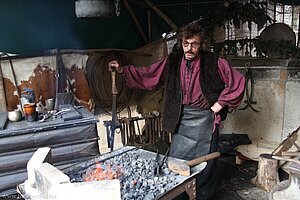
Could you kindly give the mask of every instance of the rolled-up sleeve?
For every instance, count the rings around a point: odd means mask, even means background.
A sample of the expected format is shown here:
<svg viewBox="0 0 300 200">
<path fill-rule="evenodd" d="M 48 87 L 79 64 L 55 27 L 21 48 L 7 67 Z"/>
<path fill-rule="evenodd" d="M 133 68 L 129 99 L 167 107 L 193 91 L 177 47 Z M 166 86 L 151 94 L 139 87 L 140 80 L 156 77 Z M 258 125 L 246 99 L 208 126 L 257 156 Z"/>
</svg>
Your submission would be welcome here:
<svg viewBox="0 0 300 200">
<path fill-rule="evenodd" d="M 222 91 L 218 99 L 218 103 L 223 107 L 227 105 L 231 109 L 235 109 L 238 107 L 242 100 L 244 95 L 245 85 L 245 77 L 238 71 L 230 66 L 228 62 L 225 59 L 219 58 L 218 62 L 219 72 L 220 75 L 226 85 L 225 89 Z"/>
<path fill-rule="evenodd" d="M 163 71 L 167 61 L 167 59 L 165 58 L 155 63 L 148 66 L 142 67 L 136 67 L 132 65 L 125 66 L 124 69 L 124 79 L 126 84 L 129 88 L 136 89 L 140 89 L 151 90 L 156 88 L 160 86 L 164 81 Z"/>
</svg>

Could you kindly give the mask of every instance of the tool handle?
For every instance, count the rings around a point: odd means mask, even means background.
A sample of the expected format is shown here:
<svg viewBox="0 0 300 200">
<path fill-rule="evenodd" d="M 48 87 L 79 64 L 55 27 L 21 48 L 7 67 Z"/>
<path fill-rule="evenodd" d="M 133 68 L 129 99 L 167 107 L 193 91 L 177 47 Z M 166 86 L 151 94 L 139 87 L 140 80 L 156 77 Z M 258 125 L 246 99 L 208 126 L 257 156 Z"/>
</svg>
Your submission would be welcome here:
<svg viewBox="0 0 300 200">
<path fill-rule="evenodd" d="M 299 165 L 300 165 L 300 161 L 296 159 L 285 158 L 278 156 L 272 156 L 273 159 L 284 161 L 289 162 L 293 162 L 298 164 Z"/>
<path fill-rule="evenodd" d="M 300 156 L 300 152 L 282 152 L 282 156 L 289 156 L 293 157 L 294 156 Z"/>
<path fill-rule="evenodd" d="M 111 72 L 112 84 L 112 93 L 113 95 L 117 95 L 118 93 L 116 85 L 116 72 L 114 68 Z"/>
<path fill-rule="evenodd" d="M 190 167 L 192 167 L 203 162 L 214 159 L 220 157 L 221 154 L 218 152 L 215 152 L 208 154 L 204 156 L 199 157 L 195 159 L 188 161 L 185 163 Z"/>
</svg>

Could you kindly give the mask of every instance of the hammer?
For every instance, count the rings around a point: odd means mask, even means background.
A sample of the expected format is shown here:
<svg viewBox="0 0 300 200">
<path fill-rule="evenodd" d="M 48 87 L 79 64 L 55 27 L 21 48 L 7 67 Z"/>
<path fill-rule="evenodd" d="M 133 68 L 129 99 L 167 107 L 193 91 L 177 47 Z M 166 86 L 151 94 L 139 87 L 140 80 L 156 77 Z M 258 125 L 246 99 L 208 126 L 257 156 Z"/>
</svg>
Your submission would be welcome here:
<svg viewBox="0 0 300 200">
<path fill-rule="evenodd" d="M 183 176 L 190 176 L 190 167 L 192 167 L 199 164 L 204 162 L 210 160 L 220 157 L 221 154 L 218 152 L 215 152 L 208 154 L 194 159 L 189 161 L 181 161 L 173 159 L 169 160 L 168 163 L 168 167 L 170 170 Z"/>
</svg>

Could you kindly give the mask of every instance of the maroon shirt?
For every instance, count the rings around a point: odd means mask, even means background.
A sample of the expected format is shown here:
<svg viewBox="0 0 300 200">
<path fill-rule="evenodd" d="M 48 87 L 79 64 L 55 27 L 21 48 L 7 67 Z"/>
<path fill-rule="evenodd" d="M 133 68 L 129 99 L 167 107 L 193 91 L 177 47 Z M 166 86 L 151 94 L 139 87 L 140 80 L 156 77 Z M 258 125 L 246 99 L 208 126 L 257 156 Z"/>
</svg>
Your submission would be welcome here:
<svg viewBox="0 0 300 200">
<path fill-rule="evenodd" d="M 217 102 L 223 107 L 227 105 L 230 109 L 234 109 L 238 107 L 243 98 L 245 85 L 245 79 L 243 75 L 235 69 L 231 67 L 225 59 L 219 58 L 218 61 L 218 71 L 221 78 L 226 85 L 225 89 L 221 93 L 219 97 Z M 124 67 L 124 71 L 125 81 L 128 86 L 133 89 L 141 89 L 150 90 L 155 88 L 163 84 L 164 80 L 164 75 L 163 70 L 166 64 L 167 59 L 165 58 L 157 62 L 146 67 L 135 67 L 131 65 Z M 186 67 L 186 60 L 182 57 L 181 66 L 181 82 L 183 94 L 183 100 L 182 104 L 202 108 L 209 108 L 209 105 L 202 92 L 201 89 L 199 77 L 200 71 L 200 59 L 199 57 L 192 61 L 191 62 L 191 69 L 189 73 Z M 222 126 L 221 121 L 220 115 L 216 113 L 215 118 L 215 124 Z"/>
</svg>

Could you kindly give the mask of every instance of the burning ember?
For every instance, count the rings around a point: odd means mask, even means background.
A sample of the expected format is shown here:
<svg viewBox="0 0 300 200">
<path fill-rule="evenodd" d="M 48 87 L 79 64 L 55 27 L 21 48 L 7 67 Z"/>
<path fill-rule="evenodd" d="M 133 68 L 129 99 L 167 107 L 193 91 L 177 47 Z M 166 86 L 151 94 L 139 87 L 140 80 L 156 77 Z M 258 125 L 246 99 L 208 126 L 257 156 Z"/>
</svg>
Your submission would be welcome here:
<svg viewBox="0 0 300 200">
<path fill-rule="evenodd" d="M 181 176 L 172 172 L 168 169 L 166 163 L 162 167 L 159 176 L 155 176 L 155 170 L 156 162 L 154 158 L 147 159 L 141 158 L 136 149 L 113 157 L 104 161 L 104 162 L 94 164 L 85 170 L 81 172 L 77 172 L 76 176 L 69 175 L 71 182 L 80 182 L 84 181 L 86 182 L 102 180 L 106 180 L 119 179 L 121 186 L 121 190 L 122 200 L 135 200 L 154 199 L 160 195 L 172 189 L 177 185 L 179 180 Z"/>
<path fill-rule="evenodd" d="M 88 168 L 84 177 L 83 176 L 83 181 L 86 182 L 97 181 L 104 180 L 108 180 L 119 179 L 123 174 L 124 173 L 121 167 L 117 166 L 110 167 L 112 166 L 108 163 L 109 164 L 101 163 L 95 163 L 97 164 Z"/>
</svg>

